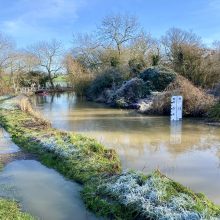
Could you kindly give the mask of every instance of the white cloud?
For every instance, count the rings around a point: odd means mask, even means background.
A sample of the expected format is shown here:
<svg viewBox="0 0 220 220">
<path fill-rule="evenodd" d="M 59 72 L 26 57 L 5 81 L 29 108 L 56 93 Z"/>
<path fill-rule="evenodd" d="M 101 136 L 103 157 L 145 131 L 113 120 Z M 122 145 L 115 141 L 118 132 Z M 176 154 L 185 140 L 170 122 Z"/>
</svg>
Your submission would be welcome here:
<svg viewBox="0 0 220 220">
<path fill-rule="evenodd" d="M 2 21 L 0 24 L 1 30 L 4 32 L 21 37 L 25 35 L 34 36 L 38 35 L 45 36 L 50 32 L 56 32 L 55 26 L 59 31 L 65 23 L 65 26 L 74 22 L 77 18 L 77 12 L 78 8 L 84 5 L 84 0 L 40 0 L 36 1 L 24 0 L 17 0 L 16 5 L 12 5 L 10 9 L 13 11 L 12 14 L 11 19 L 1 19 Z"/>
</svg>

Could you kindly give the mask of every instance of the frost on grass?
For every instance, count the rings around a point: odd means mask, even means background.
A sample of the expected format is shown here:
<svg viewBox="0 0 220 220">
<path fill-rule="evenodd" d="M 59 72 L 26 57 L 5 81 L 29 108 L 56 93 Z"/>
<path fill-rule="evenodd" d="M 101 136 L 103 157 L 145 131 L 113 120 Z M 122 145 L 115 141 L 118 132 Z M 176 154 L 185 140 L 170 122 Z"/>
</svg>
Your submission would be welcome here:
<svg viewBox="0 0 220 220">
<path fill-rule="evenodd" d="M 18 109 L 18 106 L 16 102 L 15 103 L 15 98 L 9 100 L 7 100 L 0 104 L 0 110 L 13 110 Z"/>
<path fill-rule="evenodd" d="M 177 193 L 169 196 L 170 180 L 166 178 L 163 178 L 156 174 L 152 173 L 148 176 L 147 180 L 143 180 L 138 173 L 131 173 L 127 171 L 121 174 L 122 175 L 117 175 L 103 181 L 99 188 L 101 193 L 108 195 L 116 199 L 117 201 L 135 211 L 139 210 L 142 215 L 151 219 L 157 219 L 166 220 L 170 219 L 181 220 L 214 219 L 220 219 L 220 216 L 216 216 L 216 214 L 209 212 L 211 211 L 207 208 L 198 211 L 198 203 L 192 199 L 189 195 L 182 193 Z"/>
<path fill-rule="evenodd" d="M 35 133 L 32 137 L 35 141 L 37 141 L 41 144 L 42 148 L 42 149 L 47 150 L 51 152 L 53 152 L 61 156 L 62 157 L 69 158 L 73 155 L 81 149 L 79 149 L 75 148 L 75 145 L 70 143 L 70 142 L 68 139 L 68 137 L 63 139 L 58 138 L 54 137 L 46 138 L 45 135 L 38 135 L 37 137 Z"/>
<path fill-rule="evenodd" d="M 0 96 L 0 101 L 3 100 L 13 97 L 13 95 L 4 95 Z"/>
</svg>

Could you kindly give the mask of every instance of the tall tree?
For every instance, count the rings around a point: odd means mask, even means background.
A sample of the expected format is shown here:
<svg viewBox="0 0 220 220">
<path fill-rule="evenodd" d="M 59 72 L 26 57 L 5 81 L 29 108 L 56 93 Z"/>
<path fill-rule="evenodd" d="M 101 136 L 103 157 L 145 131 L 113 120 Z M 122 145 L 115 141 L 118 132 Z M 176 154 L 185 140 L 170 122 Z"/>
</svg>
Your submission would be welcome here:
<svg viewBox="0 0 220 220">
<path fill-rule="evenodd" d="M 139 37 L 141 33 L 140 25 L 138 22 L 138 18 L 134 15 L 127 13 L 124 16 L 120 13 L 115 14 L 111 13 L 109 14 L 108 14 L 104 17 L 99 25 L 97 25 L 97 29 L 96 33 L 100 44 L 105 48 L 108 47 L 116 47 L 118 54 L 119 58 L 120 58 L 122 51 L 122 47 L 129 43 L 133 40 Z"/>
<path fill-rule="evenodd" d="M 2 72 L 3 74 L 4 70 L 8 68 L 10 64 L 9 59 L 13 57 L 16 45 L 12 38 L 9 36 L 5 35 L 5 34 L 0 32 L 0 77 L 2 77 Z"/>
<path fill-rule="evenodd" d="M 180 51 L 181 45 L 186 45 L 186 44 L 193 47 L 201 47 L 203 46 L 201 40 L 202 39 L 192 32 L 192 30 L 186 31 L 178 28 L 172 27 L 174 28 L 170 28 L 166 33 L 166 35 L 161 37 L 161 41 L 164 48 L 166 57 L 167 57 L 167 61 L 171 63 L 173 69 L 175 70 L 176 68 L 176 66 L 179 62 Z"/>
<path fill-rule="evenodd" d="M 51 42 L 49 42 L 41 41 L 29 47 L 28 48 L 29 52 L 34 55 L 37 61 L 37 64 L 44 73 L 45 71 L 48 75 L 48 78 L 52 87 L 53 89 L 54 87 L 53 79 L 58 77 L 59 74 L 62 68 L 62 64 L 61 59 L 62 56 L 64 51 L 63 48 L 61 41 L 57 41 L 56 39 L 52 39 Z"/>
<path fill-rule="evenodd" d="M 99 68 L 102 64 L 100 60 L 101 56 L 101 50 L 100 46 L 97 41 L 97 40 L 93 34 L 83 33 L 75 33 L 74 35 L 73 33 L 72 40 L 73 48 L 71 49 L 71 53 L 75 60 L 76 60 L 79 62 L 80 62 L 84 69 L 90 69 L 95 70 Z"/>
</svg>

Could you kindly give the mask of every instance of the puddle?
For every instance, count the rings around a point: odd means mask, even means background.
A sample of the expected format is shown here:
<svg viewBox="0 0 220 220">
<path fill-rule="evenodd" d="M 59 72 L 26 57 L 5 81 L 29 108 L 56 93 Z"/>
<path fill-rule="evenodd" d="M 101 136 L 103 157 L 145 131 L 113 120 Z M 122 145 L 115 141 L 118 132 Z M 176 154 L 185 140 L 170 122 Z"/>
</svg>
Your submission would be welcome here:
<svg viewBox="0 0 220 220">
<path fill-rule="evenodd" d="M 79 220 L 100 220 L 103 218 L 99 218 L 90 213 L 86 210 L 82 200 L 78 197 L 80 196 L 78 191 L 82 189 L 81 186 L 73 182 L 65 180 L 59 173 L 52 169 L 47 168 L 39 162 L 32 160 L 20 161 L 15 161 L 8 164 L 4 167 L 4 170 L 0 176 L 0 180 L 3 184 L 12 185 L 16 186 L 17 194 L 20 195 L 20 203 L 22 206 L 22 210 L 26 211 L 32 215 L 40 218 L 46 220 L 72 220 L 70 219 Z"/>
<path fill-rule="evenodd" d="M 10 135 L 5 131 L 5 129 L 0 126 L 0 154 L 7 154 L 14 153 L 20 151 L 19 147 L 11 141 Z"/>
</svg>

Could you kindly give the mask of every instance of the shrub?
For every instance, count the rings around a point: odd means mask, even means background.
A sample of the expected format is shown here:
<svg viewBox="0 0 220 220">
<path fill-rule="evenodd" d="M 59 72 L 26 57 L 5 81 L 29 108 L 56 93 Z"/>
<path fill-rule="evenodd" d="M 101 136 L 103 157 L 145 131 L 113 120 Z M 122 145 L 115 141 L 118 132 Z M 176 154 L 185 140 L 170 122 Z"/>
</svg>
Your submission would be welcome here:
<svg viewBox="0 0 220 220">
<path fill-rule="evenodd" d="M 105 89 L 110 88 L 111 88 L 113 83 L 118 84 L 122 81 L 122 77 L 120 73 L 119 68 L 106 68 L 102 70 L 101 70 L 95 78 L 91 84 L 89 90 L 88 95 L 91 96 L 93 97 L 91 98 L 95 98 L 102 93 Z"/>
<path fill-rule="evenodd" d="M 6 77 L 0 77 L 0 95 L 6 95 L 10 94 L 14 92 L 14 89 L 10 86 L 10 82 L 9 81 L 11 80 L 7 80 Z"/>
<path fill-rule="evenodd" d="M 85 96 L 87 93 L 93 78 L 93 76 L 88 73 L 85 73 L 81 75 L 71 75 L 67 77 L 67 80 L 71 78 L 72 85 L 76 94 L 76 95 L 81 96 Z"/>
<path fill-rule="evenodd" d="M 121 64 L 120 59 L 118 56 L 114 56 L 110 58 L 110 63 L 112 67 L 120 67 Z"/>
<path fill-rule="evenodd" d="M 142 79 L 138 78 L 134 78 L 128 81 L 124 81 L 120 88 L 117 90 L 113 96 L 111 102 L 112 100 L 111 104 L 120 107 L 128 107 L 127 103 L 131 102 L 135 102 L 137 98 L 144 98 L 151 93 L 152 87 L 152 85 L 150 81 L 144 82 Z"/>
<path fill-rule="evenodd" d="M 168 115 L 170 114 L 171 102 L 171 98 L 174 94 L 174 90 L 178 90 L 178 95 L 184 96 L 183 97 L 183 116 L 186 115 L 203 116 L 209 109 L 211 105 L 213 105 L 214 101 L 214 97 L 212 95 L 208 95 L 200 88 L 195 86 L 184 77 L 182 76 L 178 76 L 174 81 L 167 86 L 166 91 L 163 95 L 159 96 L 153 100 L 153 102 L 149 110 L 148 109 L 148 113 L 153 114 L 161 114 Z"/>
<path fill-rule="evenodd" d="M 142 59 L 135 58 L 128 61 L 130 62 L 128 63 L 131 70 L 132 75 L 137 76 L 145 67 L 146 69 L 146 62 Z"/>
<path fill-rule="evenodd" d="M 153 90 L 157 91 L 161 91 L 165 89 L 177 76 L 177 74 L 172 70 L 168 68 L 157 66 L 153 67 L 151 67 L 141 72 L 139 78 L 143 79 L 146 83 L 146 81 L 150 81 L 151 82 L 153 87 L 154 87 Z"/>
<path fill-rule="evenodd" d="M 220 122 L 220 100 L 219 100 L 212 106 L 211 107 L 207 113 L 207 115 L 206 115 L 208 119 L 209 120 L 215 122 Z"/>
</svg>

